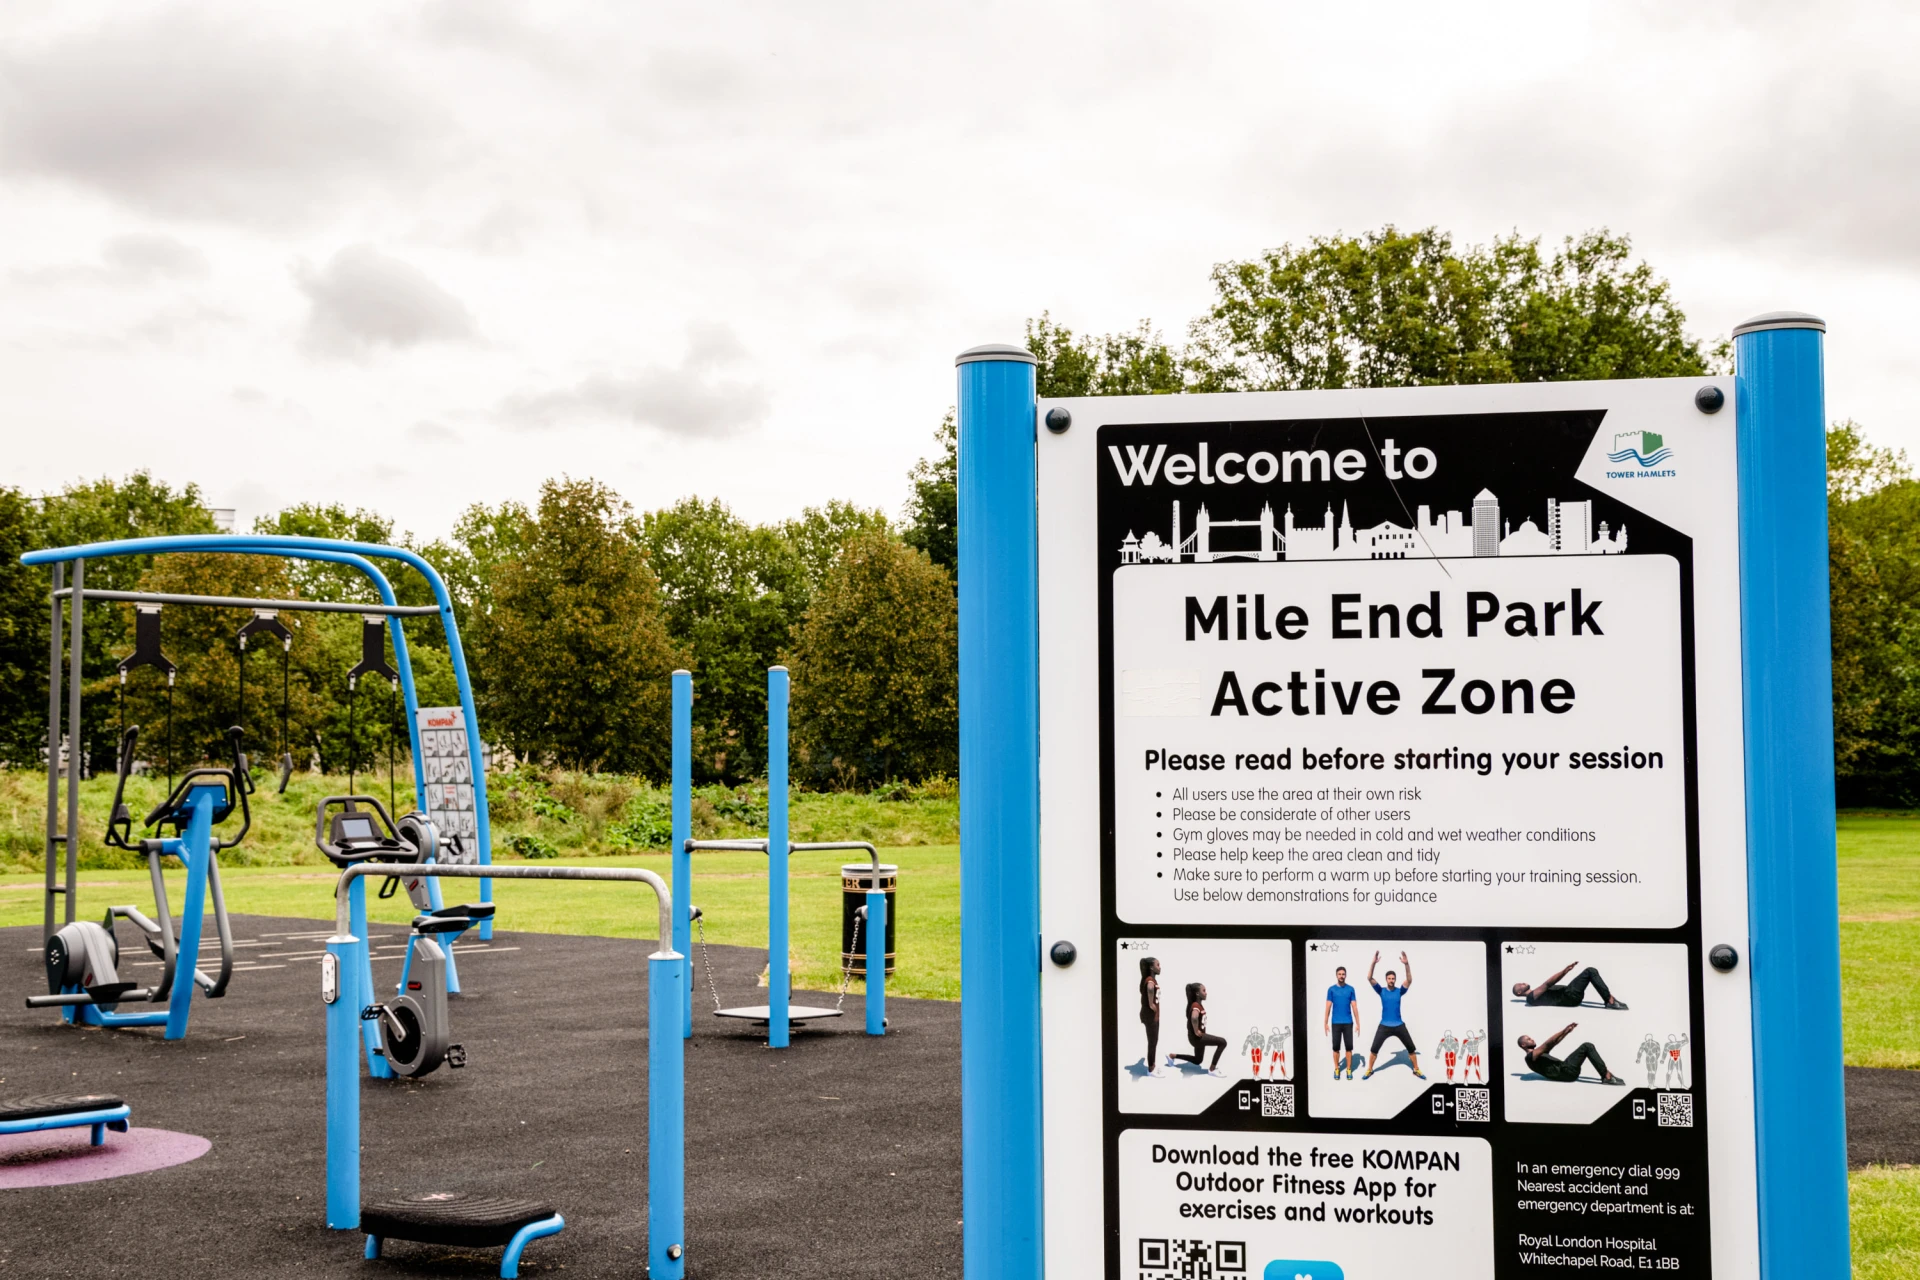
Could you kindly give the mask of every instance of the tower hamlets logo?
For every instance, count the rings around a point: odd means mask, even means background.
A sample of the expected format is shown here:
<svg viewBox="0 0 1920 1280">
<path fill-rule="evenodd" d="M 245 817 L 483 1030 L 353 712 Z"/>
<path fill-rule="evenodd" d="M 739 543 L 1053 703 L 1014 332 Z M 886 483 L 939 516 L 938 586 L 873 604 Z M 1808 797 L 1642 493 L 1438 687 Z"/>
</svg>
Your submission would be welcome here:
<svg viewBox="0 0 1920 1280">
<path fill-rule="evenodd" d="M 1651 431 L 1634 430 L 1614 434 L 1613 449 L 1607 456 L 1609 461 L 1616 465 L 1634 464 L 1641 468 L 1654 468 L 1670 460 L 1674 451 L 1665 445 L 1662 435 Z"/>
</svg>

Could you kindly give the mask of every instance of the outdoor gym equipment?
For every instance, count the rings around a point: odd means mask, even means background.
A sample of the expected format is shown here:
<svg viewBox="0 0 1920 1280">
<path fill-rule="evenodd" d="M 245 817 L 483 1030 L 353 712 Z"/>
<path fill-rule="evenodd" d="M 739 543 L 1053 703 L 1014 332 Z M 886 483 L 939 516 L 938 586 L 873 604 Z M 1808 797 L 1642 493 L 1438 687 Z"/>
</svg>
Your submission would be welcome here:
<svg viewBox="0 0 1920 1280">
<path fill-rule="evenodd" d="M 411 812 L 394 822 L 374 796 L 349 795 L 324 797 L 316 807 L 315 844 L 337 867 L 374 864 L 389 871 L 379 895 L 385 899 L 403 885 L 417 913 L 410 924 L 406 956 L 395 997 L 388 1002 L 372 1002 L 371 947 L 362 948 L 356 977 L 369 1070 L 377 1077 L 425 1075 L 445 1062 L 456 1070 L 467 1063 L 463 1047 L 449 1042 L 448 995 L 458 989 L 451 952 L 441 947 L 440 938 L 448 944 L 473 925 L 493 918 L 493 903 L 440 907 L 436 887 L 417 868 L 435 862 L 440 844 L 436 827 L 424 813 Z M 358 877 L 349 885 L 350 926 L 366 937 L 365 885 Z"/>
<path fill-rule="evenodd" d="M 768 670 L 768 836 L 763 840 L 695 840 L 691 838 L 691 674 L 683 669 L 672 673 L 672 864 L 674 892 L 688 904 L 674 921 L 673 946 L 685 955 L 693 927 L 698 924 L 716 1016 L 767 1025 L 769 1048 L 787 1048 L 792 1028 L 810 1021 L 841 1016 L 852 970 L 844 960 L 841 992 L 833 1009 L 792 1004 L 789 958 L 789 855 L 794 852 L 865 850 L 872 861 L 872 886 L 857 914 L 854 950 L 860 950 L 858 931 L 864 927 L 866 942 L 866 1033 L 877 1037 L 886 1034 L 885 1001 L 887 905 L 877 848 L 863 841 L 793 843 L 788 839 L 788 728 L 789 672 L 783 665 Z M 769 862 L 769 952 L 767 1004 L 722 1008 L 710 958 L 705 955 L 703 914 L 690 902 L 691 853 L 699 849 L 765 852 Z M 691 965 L 682 1035 L 691 1037 Z"/>
<path fill-rule="evenodd" d="M 366 1258 L 380 1257 L 386 1239 L 403 1239 L 470 1248 L 505 1247 L 500 1275 L 516 1277 L 521 1252 L 531 1240 L 560 1232 L 566 1222 L 551 1205 L 532 1200 L 444 1191 L 363 1205 L 361 1201 L 360 1089 L 356 1059 L 360 1013 L 345 978 L 365 966 L 366 935 L 351 928 L 353 892 L 364 876 L 390 874 L 391 867 L 368 860 L 344 868 L 336 893 L 336 932 L 322 961 L 322 997 L 326 1007 L 326 1215 L 329 1228 L 366 1231 Z M 675 1032 L 685 1018 L 685 957 L 672 948 L 673 895 L 659 875 L 644 868 L 500 867 L 424 864 L 411 869 L 419 877 L 441 877 L 627 881 L 647 884 L 657 896 L 659 949 L 648 960 L 648 1274 L 655 1280 L 680 1280 L 684 1275 L 684 1042 Z"/>
<path fill-rule="evenodd" d="M 236 634 L 239 672 L 235 723 L 245 727 L 246 663 L 249 638 L 261 634 L 270 635 L 282 642 L 282 698 L 279 727 L 279 744 L 277 794 L 284 794 L 294 768 L 289 739 L 290 699 L 290 656 L 293 634 L 285 624 L 279 621 L 276 610 L 255 608 L 253 616 Z"/>
<path fill-rule="evenodd" d="M 131 603 L 136 607 L 135 653 L 121 663 L 123 722 L 125 678 L 140 666 L 153 666 L 169 677 L 169 747 L 173 665 L 160 650 L 160 609 L 175 604 L 244 609 L 255 614 L 243 633 L 281 633 L 258 622 L 263 615 L 291 612 L 347 613 L 383 621 L 392 646 L 409 727 L 418 808 L 427 809 L 415 692 L 403 623 L 406 618 L 437 618 L 446 639 L 460 700 L 471 760 L 481 760 L 478 724 L 458 628 L 447 587 L 433 567 L 415 553 L 400 548 L 316 538 L 257 535 L 194 535 L 134 539 L 34 551 L 21 557 L 22 564 L 52 566 L 45 889 L 43 937 L 51 949 L 58 924 L 75 924 L 81 768 L 84 749 L 81 708 L 84 606 L 88 601 Z M 379 604 L 251 598 L 86 588 L 86 564 L 96 558 L 170 553 L 213 553 L 272 556 L 345 565 L 363 574 L 378 593 Z M 195 900 L 210 881 L 218 917 L 225 919 L 219 901 L 217 860 L 209 856 L 198 878 L 189 858 L 189 908 L 182 926 L 193 932 L 179 946 L 189 956 L 197 954 L 199 921 Z M 429 606 L 402 606 L 376 560 L 399 561 L 419 573 L 437 602 Z M 474 771 L 475 842 L 468 854 L 484 866 L 490 862 L 491 848 L 484 772 Z M 286 675 L 283 669 L 282 782 L 291 771 L 290 744 L 286 742 Z M 491 877 L 480 876 L 480 902 L 491 903 Z M 179 999 L 168 1007 L 179 1010 L 179 1033 L 184 1033 L 187 1002 Z M 111 945 L 89 945 L 87 954 L 114 958 Z M 233 783 L 244 790 L 244 766 L 235 760 Z M 131 765 L 130 746 L 122 737 L 123 771 Z M 491 937 L 491 917 L 479 921 L 481 938 Z M 189 823 L 182 836 L 190 846 L 196 829 Z M 212 816 L 213 798 L 196 811 Z M 459 990 L 450 962 L 449 982 Z M 383 1058 L 375 1074 L 386 1072 Z"/>
<path fill-rule="evenodd" d="M 143 821 L 147 830 L 172 825 L 175 836 L 131 841 L 132 817 L 123 800 L 140 728 L 132 726 L 123 733 L 118 755 L 117 786 L 104 843 L 146 855 L 159 921 L 153 921 L 131 905 L 109 907 L 102 924 L 72 920 L 44 940 L 43 955 L 50 995 L 27 997 L 28 1008 L 59 1007 L 66 1022 L 109 1027 L 165 1026 L 168 1041 L 185 1036 L 196 984 L 212 998 L 223 997 L 233 968 L 232 937 L 219 880 L 218 852 L 239 845 L 250 826 L 246 781 L 239 750 L 241 729 L 231 728 L 232 767 L 190 769 Z M 161 980 L 149 989 L 120 978 L 115 919 L 127 919 L 141 930 L 150 949 L 163 963 Z M 176 938 L 161 861 L 168 856 L 181 858 L 187 870 L 180 935 Z M 211 895 L 221 958 L 217 980 L 197 968 L 206 903 Z M 211 833 L 237 806 L 242 814 L 241 828 L 232 839 L 219 839 Z M 164 1010 L 118 1013 L 119 1003 L 141 1000 L 166 1003 Z"/>
<path fill-rule="evenodd" d="M 66 1128 L 91 1128 L 91 1146 L 103 1146 L 107 1129 L 125 1134 L 129 1127 L 130 1108 L 121 1098 L 109 1095 L 41 1095 L 0 1100 L 0 1135 L 37 1132 Z"/>
</svg>

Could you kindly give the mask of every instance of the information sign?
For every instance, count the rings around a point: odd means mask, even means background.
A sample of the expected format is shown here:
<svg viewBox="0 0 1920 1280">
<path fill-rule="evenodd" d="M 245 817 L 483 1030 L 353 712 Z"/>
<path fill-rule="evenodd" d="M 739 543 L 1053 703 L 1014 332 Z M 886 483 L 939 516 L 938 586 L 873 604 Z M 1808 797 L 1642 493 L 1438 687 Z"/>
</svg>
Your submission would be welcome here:
<svg viewBox="0 0 1920 1280">
<path fill-rule="evenodd" d="M 466 720 L 462 708 L 454 707 L 419 708 L 417 713 L 428 814 L 447 844 L 439 859 L 444 862 L 478 862 L 477 821 L 473 763 L 470 756 Z"/>
<path fill-rule="evenodd" d="M 1739 1276 L 1758 1272 L 1752 1020 L 1747 970 L 1708 964 L 1715 945 L 1749 950 L 1736 416 L 1733 379 L 1090 400 L 1056 402 L 1072 425 L 1037 438 L 1041 936 L 1079 940 L 1083 962 L 1043 967 L 1045 1265 L 1049 1277 L 1172 1280 L 1258 1276 L 1457 1280 L 1625 1272 Z"/>
</svg>

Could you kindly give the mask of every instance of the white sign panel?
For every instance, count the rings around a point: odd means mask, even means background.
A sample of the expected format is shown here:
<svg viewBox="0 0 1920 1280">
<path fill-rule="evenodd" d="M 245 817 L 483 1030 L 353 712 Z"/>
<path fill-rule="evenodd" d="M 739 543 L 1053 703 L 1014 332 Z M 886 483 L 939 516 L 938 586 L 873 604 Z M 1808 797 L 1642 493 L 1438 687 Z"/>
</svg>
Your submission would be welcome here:
<svg viewBox="0 0 1920 1280">
<path fill-rule="evenodd" d="M 474 862 L 478 860 L 475 788 L 464 711 L 457 707 L 420 708 L 417 712 L 428 813 L 443 838 L 458 837 L 458 853 L 443 851 L 442 862 Z"/>
<path fill-rule="evenodd" d="M 1746 1277 L 1757 1270 L 1748 985 L 1704 964 L 1713 943 L 1746 944 L 1733 396 L 1716 416 L 1694 406 L 1701 379 L 1652 382 L 1071 401 L 1068 432 L 1039 431 L 1043 931 L 1098 959 L 1043 976 L 1048 1276 L 1114 1280 L 1543 1277 L 1621 1270 Z"/>
</svg>

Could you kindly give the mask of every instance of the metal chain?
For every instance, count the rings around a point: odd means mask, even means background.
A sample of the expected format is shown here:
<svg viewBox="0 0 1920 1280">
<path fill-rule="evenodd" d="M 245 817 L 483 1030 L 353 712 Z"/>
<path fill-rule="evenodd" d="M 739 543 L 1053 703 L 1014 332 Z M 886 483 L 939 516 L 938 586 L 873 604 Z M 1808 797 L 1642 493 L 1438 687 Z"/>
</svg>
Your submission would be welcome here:
<svg viewBox="0 0 1920 1280">
<path fill-rule="evenodd" d="M 836 1012 L 841 1011 L 850 985 L 852 970 L 852 960 L 843 955 L 843 981 L 835 1007 Z M 864 908 L 856 912 L 853 932 L 851 953 L 856 956 L 860 954 L 860 936 L 862 926 L 865 922 Z"/>
<path fill-rule="evenodd" d="M 698 941 L 716 1013 L 720 1012 L 722 1007 L 714 977 L 714 970 L 704 934 L 704 915 L 695 915 L 694 920 L 698 935 Z"/>
</svg>

